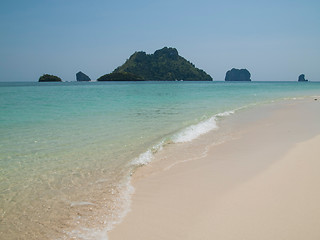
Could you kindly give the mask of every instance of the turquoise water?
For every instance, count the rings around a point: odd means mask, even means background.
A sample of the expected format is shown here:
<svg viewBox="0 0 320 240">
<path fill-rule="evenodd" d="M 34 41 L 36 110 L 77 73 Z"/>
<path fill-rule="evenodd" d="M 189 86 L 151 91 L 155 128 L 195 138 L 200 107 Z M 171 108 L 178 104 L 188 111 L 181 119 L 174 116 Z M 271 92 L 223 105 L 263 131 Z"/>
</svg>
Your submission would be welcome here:
<svg viewBox="0 0 320 240">
<path fill-rule="evenodd" d="M 0 231 L 6 239 L 68 239 L 74 237 L 78 239 L 96 239 L 105 237 L 105 232 L 113 227 L 125 214 L 129 207 L 131 194 L 133 190 L 130 184 L 130 176 L 135 168 L 152 161 L 153 154 L 168 143 L 191 141 L 200 135 L 216 128 L 220 119 L 229 114 L 233 113 L 235 109 L 276 100 L 320 95 L 320 82 L 299 83 L 295 82 L 251 82 L 247 83 L 203 82 L 139 82 L 135 83 L 121 82 L 100 83 L 96 82 L 82 83 L 0 83 L 0 212 L 1 222 Z"/>
</svg>

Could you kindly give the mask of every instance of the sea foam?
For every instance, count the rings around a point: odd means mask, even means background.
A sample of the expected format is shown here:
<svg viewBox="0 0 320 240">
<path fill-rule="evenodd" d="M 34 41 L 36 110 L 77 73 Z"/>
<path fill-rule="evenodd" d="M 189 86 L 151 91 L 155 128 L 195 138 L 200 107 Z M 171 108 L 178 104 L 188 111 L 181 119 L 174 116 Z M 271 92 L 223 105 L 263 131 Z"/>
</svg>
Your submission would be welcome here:
<svg viewBox="0 0 320 240">
<path fill-rule="evenodd" d="M 138 165 L 136 166 L 145 165 L 149 163 L 152 161 L 153 157 L 152 151 L 150 149 L 145 152 L 141 154 L 136 158 L 132 161 L 132 165 Z"/>
<path fill-rule="evenodd" d="M 158 143 L 159 144 L 154 145 L 151 149 L 149 149 L 145 152 L 141 154 L 131 162 L 131 165 L 136 166 L 140 166 L 145 165 L 151 162 L 153 158 L 153 154 L 157 152 L 162 150 L 165 141 L 163 140 Z"/>
<path fill-rule="evenodd" d="M 112 230 L 115 226 L 122 222 L 124 218 L 128 213 L 131 209 L 131 197 L 135 190 L 131 183 L 131 176 L 127 176 L 127 178 L 123 182 L 118 185 L 120 195 L 117 200 L 117 204 L 116 208 L 118 211 L 113 213 L 111 216 L 106 216 L 105 223 L 106 224 L 104 228 L 94 228 L 80 227 L 69 232 L 65 231 L 66 235 L 61 238 L 57 239 L 58 240 L 76 239 L 83 240 L 108 240 L 108 232 Z M 93 205 L 89 202 L 74 202 L 73 206 L 86 205 Z"/>
<path fill-rule="evenodd" d="M 228 116 L 234 113 L 234 111 L 225 111 L 227 112 L 219 113 L 208 119 L 197 124 L 189 126 L 177 134 L 173 136 L 172 141 L 175 143 L 182 143 L 189 142 L 195 139 L 204 134 L 216 129 L 218 129 L 217 120 L 219 117 L 223 117 Z"/>
</svg>

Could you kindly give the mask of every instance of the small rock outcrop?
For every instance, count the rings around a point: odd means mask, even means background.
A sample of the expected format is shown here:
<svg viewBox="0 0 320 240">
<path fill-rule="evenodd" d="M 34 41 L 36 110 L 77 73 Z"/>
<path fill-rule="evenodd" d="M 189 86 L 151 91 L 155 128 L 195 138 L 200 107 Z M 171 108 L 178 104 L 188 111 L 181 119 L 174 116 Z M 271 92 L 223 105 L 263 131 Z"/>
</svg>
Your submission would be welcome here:
<svg viewBox="0 0 320 240">
<path fill-rule="evenodd" d="M 87 75 L 80 71 L 77 73 L 76 74 L 76 80 L 79 81 L 91 81 L 91 80 Z"/>
<path fill-rule="evenodd" d="M 238 69 L 232 68 L 231 70 L 227 71 L 225 78 L 225 81 L 251 81 L 250 76 L 251 78 L 251 76 L 250 72 L 246 69 Z"/>
<path fill-rule="evenodd" d="M 300 74 L 302 75 L 299 75 L 298 80 L 300 82 L 306 82 L 309 80 L 305 79 L 305 75 L 304 74 Z"/>
<path fill-rule="evenodd" d="M 43 75 L 39 78 L 39 82 L 62 82 L 61 78 L 58 77 L 53 75 L 45 74 Z"/>
</svg>

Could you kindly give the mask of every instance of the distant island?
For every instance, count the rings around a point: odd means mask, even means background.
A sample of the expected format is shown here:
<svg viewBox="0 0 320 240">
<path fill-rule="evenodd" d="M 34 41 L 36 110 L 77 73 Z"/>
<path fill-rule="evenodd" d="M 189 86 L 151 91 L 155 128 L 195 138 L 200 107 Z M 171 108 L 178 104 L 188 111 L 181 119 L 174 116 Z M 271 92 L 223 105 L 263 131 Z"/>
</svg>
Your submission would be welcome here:
<svg viewBox="0 0 320 240">
<path fill-rule="evenodd" d="M 62 82 L 62 79 L 56 76 L 47 74 L 42 75 L 39 79 L 39 82 Z"/>
<path fill-rule="evenodd" d="M 114 73 L 106 74 L 98 78 L 97 81 L 145 81 L 140 76 L 127 72 L 112 72 Z"/>
<path fill-rule="evenodd" d="M 87 75 L 80 71 L 77 73 L 76 74 L 76 80 L 79 81 L 91 81 L 91 80 Z"/>
<path fill-rule="evenodd" d="M 304 74 L 300 74 L 302 75 L 299 75 L 298 80 L 300 82 L 309 82 L 307 81 L 309 80 L 305 79 L 305 75 Z"/>
<path fill-rule="evenodd" d="M 203 70 L 195 67 L 195 65 L 179 55 L 177 49 L 169 47 L 164 47 L 163 49 L 157 50 L 152 54 L 147 54 L 142 51 L 136 52 L 129 57 L 124 64 L 116 68 L 112 73 L 106 74 L 98 78 L 97 81 L 183 81 L 213 81 L 212 77 Z M 233 68 L 227 71 L 225 77 L 225 81 L 251 81 L 251 73 L 246 69 L 239 69 Z M 39 78 L 38 82 L 62 82 L 61 78 L 57 76 L 48 74 L 44 74 Z M 90 77 L 80 71 L 76 73 L 76 81 L 91 81 Z M 298 78 L 298 82 L 308 82 L 304 74 L 300 74 Z"/>
<path fill-rule="evenodd" d="M 179 55 L 177 49 L 165 47 L 161 49 L 154 52 L 154 54 L 147 54 L 143 51 L 137 52 L 131 55 L 129 59 L 121 66 L 115 69 L 111 74 L 107 74 L 101 77 L 96 81 L 116 81 L 123 80 L 128 81 L 132 80 L 137 81 L 145 80 L 162 81 L 172 81 L 176 80 L 195 81 L 212 81 L 212 77 L 202 70 L 195 67 L 195 65 L 188 61 L 184 58 Z"/>
<path fill-rule="evenodd" d="M 251 76 L 250 72 L 246 69 L 238 69 L 232 68 L 232 69 L 226 72 L 225 81 L 251 81 L 250 76 L 251 78 Z"/>
</svg>

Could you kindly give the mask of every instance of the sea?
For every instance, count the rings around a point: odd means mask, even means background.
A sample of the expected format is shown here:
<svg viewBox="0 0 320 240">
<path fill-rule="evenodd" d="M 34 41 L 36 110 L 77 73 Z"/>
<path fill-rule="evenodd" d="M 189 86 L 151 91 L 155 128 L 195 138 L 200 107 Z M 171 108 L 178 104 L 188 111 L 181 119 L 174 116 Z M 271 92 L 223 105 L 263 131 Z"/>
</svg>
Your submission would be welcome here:
<svg viewBox="0 0 320 240">
<path fill-rule="evenodd" d="M 69 239 L 92 240 L 106 240 L 108 232 L 123 220 L 130 208 L 131 195 L 135 192 L 130 180 L 136 169 L 153 161 L 154 156 L 168 145 L 190 142 L 204 134 L 219 129 L 219 123 L 229 116 L 245 109 L 277 101 L 301 99 L 311 97 L 320 98 L 320 82 L 197 82 L 175 81 L 173 82 L 68 82 L 54 83 L 20 82 L 0 82 L 0 239 L 32 239 L 64 240 Z"/>
</svg>

